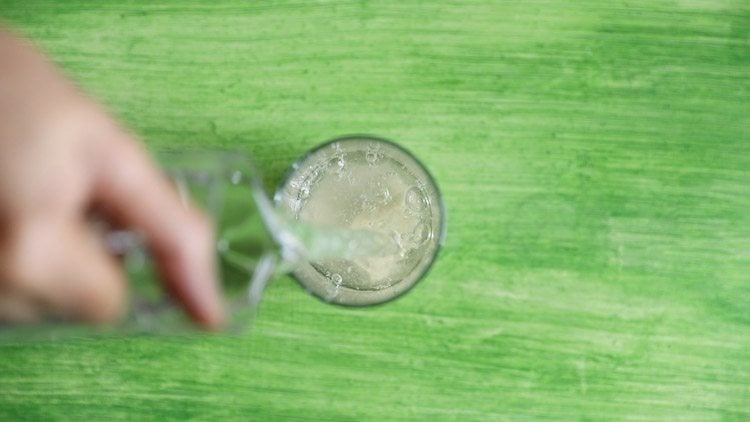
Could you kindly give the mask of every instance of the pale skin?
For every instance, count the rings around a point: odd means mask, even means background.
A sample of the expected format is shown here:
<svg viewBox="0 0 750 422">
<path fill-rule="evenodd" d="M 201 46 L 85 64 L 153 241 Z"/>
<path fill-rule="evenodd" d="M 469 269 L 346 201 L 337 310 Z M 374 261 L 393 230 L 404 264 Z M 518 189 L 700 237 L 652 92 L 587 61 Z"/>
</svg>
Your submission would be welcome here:
<svg viewBox="0 0 750 422">
<path fill-rule="evenodd" d="M 105 246 L 99 233 L 93 229 L 92 218 L 104 219 L 114 226 L 123 227 L 142 233 L 156 261 L 165 286 L 198 324 L 207 329 L 222 327 L 224 314 L 216 278 L 213 229 L 209 219 L 196 209 L 186 207 L 137 139 L 122 127 L 95 101 L 85 96 L 30 44 L 0 26 L 0 323 L 28 323 L 52 319 L 74 320 L 100 324 L 115 321 L 124 314 L 127 303 L 127 280 L 118 261 Z"/>
</svg>

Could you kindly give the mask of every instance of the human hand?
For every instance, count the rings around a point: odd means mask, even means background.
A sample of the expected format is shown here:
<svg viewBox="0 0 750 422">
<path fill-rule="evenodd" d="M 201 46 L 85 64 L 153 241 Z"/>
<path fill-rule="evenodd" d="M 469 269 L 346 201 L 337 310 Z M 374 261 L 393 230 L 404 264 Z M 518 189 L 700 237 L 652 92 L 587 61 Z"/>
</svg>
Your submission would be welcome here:
<svg viewBox="0 0 750 422">
<path fill-rule="evenodd" d="M 140 143 L 113 121 L 101 107 L 83 95 L 33 48 L 0 27 L 0 322 L 30 322 L 53 318 L 101 323 L 111 321 L 122 315 L 126 300 L 126 281 L 119 263 L 109 252 L 91 225 L 92 214 L 102 216 L 112 225 L 127 227 L 144 235 L 166 287 L 196 321 L 208 329 L 220 327 L 224 317 L 215 273 L 213 229 L 208 219 L 200 212 L 184 206 L 166 178 L 157 169 Z"/>
</svg>

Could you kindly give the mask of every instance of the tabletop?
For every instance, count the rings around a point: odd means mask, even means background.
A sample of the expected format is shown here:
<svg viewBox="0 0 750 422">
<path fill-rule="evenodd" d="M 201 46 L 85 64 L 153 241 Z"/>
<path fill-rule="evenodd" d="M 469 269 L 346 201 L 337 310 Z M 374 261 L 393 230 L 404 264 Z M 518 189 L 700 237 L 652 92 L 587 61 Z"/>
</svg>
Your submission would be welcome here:
<svg viewBox="0 0 750 422">
<path fill-rule="evenodd" d="M 750 419 L 750 3 L 742 0 L 511 1 L 299 1 L 76 1 L 0 0 L 0 17 L 42 47 L 74 80 L 101 101 L 152 148 L 222 147 L 254 154 L 271 189 L 298 155 L 326 140 L 350 133 L 367 133 L 391 139 L 413 152 L 430 169 L 441 188 L 448 212 L 447 242 L 429 275 L 404 297 L 381 306 L 357 309 L 324 304 L 287 277 L 268 287 L 254 330 L 243 336 L 134 336 L 0 344 L 0 418 L 5 419 L 359 419 L 476 420 L 499 419 Z"/>
</svg>

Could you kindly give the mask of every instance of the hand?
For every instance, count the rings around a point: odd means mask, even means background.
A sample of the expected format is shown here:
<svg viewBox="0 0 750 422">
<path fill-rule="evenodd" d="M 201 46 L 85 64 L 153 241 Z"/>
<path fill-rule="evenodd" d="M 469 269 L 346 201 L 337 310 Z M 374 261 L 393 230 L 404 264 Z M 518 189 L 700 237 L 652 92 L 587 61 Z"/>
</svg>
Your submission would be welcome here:
<svg viewBox="0 0 750 422">
<path fill-rule="evenodd" d="M 34 49 L 0 27 L 0 322 L 28 322 L 51 318 L 62 318 L 100 323 L 114 320 L 123 314 L 127 289 L 121 267 L 104 246 L 91 224 L 92 213 L 102 216 L 114 225 L 127 227 L 144 234 L 167 288 L 193 318 L 206 328 L 216 328 L 222 324 L 223 312 L 216 282 L 212 225 L 201 213 L 183 206 L 176 193 L 151 161 L 141 144 L 119 126 L 94 102 L 86 98 Z"/>
</svg>

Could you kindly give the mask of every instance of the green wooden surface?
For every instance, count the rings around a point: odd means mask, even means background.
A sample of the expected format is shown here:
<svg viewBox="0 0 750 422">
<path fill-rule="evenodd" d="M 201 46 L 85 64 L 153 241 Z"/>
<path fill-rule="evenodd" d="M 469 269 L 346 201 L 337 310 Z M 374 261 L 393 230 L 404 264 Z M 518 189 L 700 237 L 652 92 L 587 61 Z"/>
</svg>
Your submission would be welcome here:
<svg viewBox="0 0 750 422">
<path fill-rule="evenodd" d="M 391 138 L 413 151 L 431 169 L 441 186 L 449 212 L 448 243 L 430 275 L 403 299 L 371 309 L 344 309 L 320 303 L 287 278 L 269 287 L 255 330 L 245 337 L 132 338 L 0 344 L 0 419 L 219 418 L 282 419 L 494 419 L 498 418 L 607 419 L 750 419 L 750 2 L 729 0 L 615 1 L 334 2 L 158 1 L 49 2 L 0 0 L 0 16 L 39 42 L 69 74 L 96 95 L 154 148 L 202 145 L 230 147 L 255 153 L 273 186 L 293 159 L 312 146 L 343 133 L 364 132 Z"/>
</svg>

